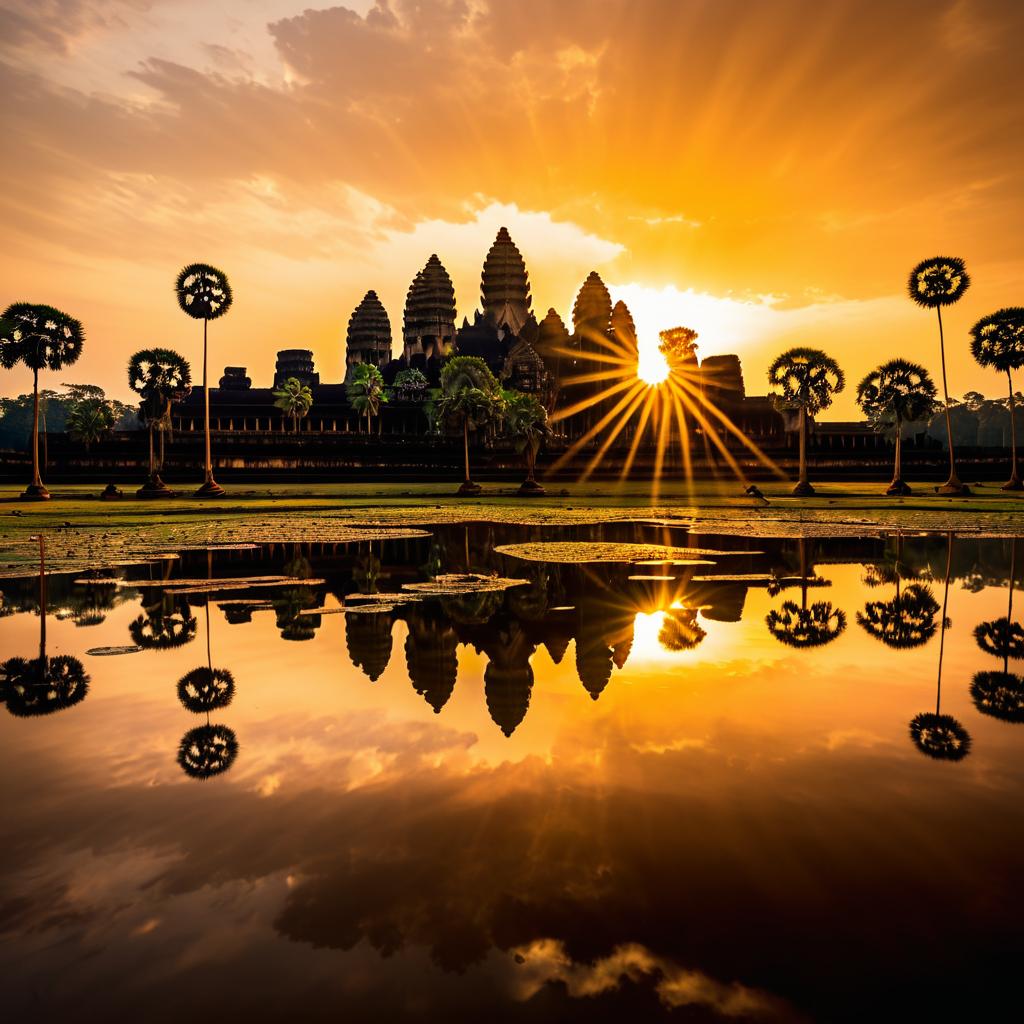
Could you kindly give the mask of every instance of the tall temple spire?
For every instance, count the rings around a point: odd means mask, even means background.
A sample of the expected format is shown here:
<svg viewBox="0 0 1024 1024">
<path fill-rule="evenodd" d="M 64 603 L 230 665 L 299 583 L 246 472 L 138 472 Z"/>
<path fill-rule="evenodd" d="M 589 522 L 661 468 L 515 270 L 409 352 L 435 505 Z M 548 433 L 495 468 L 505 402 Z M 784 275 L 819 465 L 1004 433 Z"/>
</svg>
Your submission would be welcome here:
<svg viewBox="0 0 1024 1024">
<path fill-rule="evenodd" d="M 481 300 L 485 315 L 495 328 L 507 330 L 518 336 L 530 314 L 531 299 L 528 275 L 524 260 L 505 227 L 501 227 L 484 261 L 481 280 Z"/>
<path fill-rule="evenodd" d="M 628 308 L 623 301 L 619 300 L 612 309 L 610 321 L 611 332 L 613 339 L 623 350 L 623 355 L 627 354 L 635 360 L 638 356 L 638 343 L 634 321 Z"/>
<path fill-rule="evenodd" d="M 406 362 L 414 355 L 422 354 L 427 358 L 448 355 L 455 337 L 455 325 L 456 315 L 454 290 L 450 277 L 436 254 L 432 254 L 423 269 L 417 274 L 409 288 L 405 307 L 403 337 Z"/>
<path fill-rule="evenodd" d="M 573 310 L 573 323 L 578 342 L 588 343 L 586 347 L 600 347 L 600 339 L 606 338 L 609 330 L 612 311 L 612 304 L 610 295 L 597 271 L 592 271 L 580 289 Z"/>
<path fill-rule="evenodd" d="M 374 290 L 370 290 L 355 308 L 348 322 L 346 352 L 346 363 L 348 367 L 361 363 L 366 363 L 381 367 L 390 361 L 392 353 L 392 337 L 390 321 L 385 309 Z"/>
</svg>

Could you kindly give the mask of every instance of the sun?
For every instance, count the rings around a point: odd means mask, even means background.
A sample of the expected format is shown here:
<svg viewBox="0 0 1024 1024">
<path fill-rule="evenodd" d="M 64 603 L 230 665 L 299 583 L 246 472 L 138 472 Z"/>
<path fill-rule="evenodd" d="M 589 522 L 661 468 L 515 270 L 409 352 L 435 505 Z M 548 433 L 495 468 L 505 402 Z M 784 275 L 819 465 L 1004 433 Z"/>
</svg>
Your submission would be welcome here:
<svg viewBox="0 0 1024 1024">
<path fill-rule="evenodd" d="M 658 386 L 668 379 L 670 371 L 666 358 L 660 350 L 656 341 L 641 340 L 639 346 L 637 372 L 637 377 L 650 386 Z"/>
</svg>

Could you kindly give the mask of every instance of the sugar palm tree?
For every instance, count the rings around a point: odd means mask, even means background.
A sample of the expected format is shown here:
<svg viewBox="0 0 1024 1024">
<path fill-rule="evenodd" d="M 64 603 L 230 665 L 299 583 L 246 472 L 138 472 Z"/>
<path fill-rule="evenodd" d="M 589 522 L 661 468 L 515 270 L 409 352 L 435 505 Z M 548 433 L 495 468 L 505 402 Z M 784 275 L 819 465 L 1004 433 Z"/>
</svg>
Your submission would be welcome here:
<svg viewBox="0 0 1024 1024">
<path fill-rule="evenodd" d="M 87 694 L 90 680 L 80 660 L 68 655 L 48 656 L 46 635 L 47 595 L 44 536 L 39 534 L 39 602 L 40 628 L 38 657 L 29 659 L 19 657 L 9 658 L 0 665 L 0 696 L 9 713 L 17 717 L 34 717 L 49 714 L 69 708 L 81 702 Z"/>
<path fill-rule="evenodd" d="M 971 329 L 971 347 L 973 356 L 980 365 L 1006 373 L 1009 393 L 1011 448 L 1011 475 L 1009 481 L 1003 485 L 1003 490 L 1012 491 L 1024 490 L 1018 464 L 1016 434 L 1017 430 L 1015 397 L 1011 372 L 1024 366 L 1024 307 L 1003 308 L 979 320 Z"/>
<path fill-rule="evenodd" d="M 203 371 L 205 448 L 204 471 L 204 483 L 196 492 L 197 497 L 221 496 L 224 492 L 214 479 L 212 466 L 209 403 L 208 360 L 208 321 L 222 317 L 231 307 L 233 296 L 226 274 L 218 269 L 206 264 L 196 263 L 184 267 L 176 279 L 175 289 L 180 308 L 189 316 L 203 321 Z"/>
<path fill-rule="evenodd" d="M 970 752 L 971 738 L 960 722 L 950 715 L 941 713 L 941 679 L 943 663 L 945 633 L 950 624 L 947 614 L 950 572 L 953 546 L 953 535 L 951 531 L 947 536 L 947 557 L 944 582 L 938 662 L 936 709 L 934 713 L 928 712 L 917 715 L 910 723 L 909 730 L 912 742 L 925 755 L 938 760 L 960 761 Z"/>
<path fill-rule="evenodd" d="M 388 402 L 384 381 L 379 369 L 374 364 L 360 363 L 355 365 L 346 384 L 346 393 L 349 404 L 359 415 L 365 415 L 367 422 L 367 433 L 371 432 L 372 418 L 379 416 L 381 405 Z"/>
<path fill-rule="evenodd" d="M 281 387 L 273 391 L 274 403 L 275 407 L 292 417 L 294 432 L 298 432 L 299 420 L 307 415 L 313 405 L 313 395 L 309 386 L 302 384 L 296 377 L 289 377 Z"/>
<path fill-rule="evenodd" d="M 807 446 L 808 418 L 829 407 L 834 396 L 845 388 L 845 376 L 836 361 L 820 350 L 807 347 L 794 347 L 781 354 L 770 366 L 768 376 L 770 386 L 779 391 L 774 396 L 779 407 L 799 409 L 799 480 L 793 491 L 795 496 L 810 496 L 815 491 L 808 481 L 806 452 Z"/>
<path fill-rule="evenodd" d="M 9 369 L 20 363 L 33 370 L 33 416 L 32 445 L 33 479 L 21 497 L 31 500 L 47 500 L 51 496 L 41 480 L 39 462 L 39 418 L 40 410 L 39 371 L 43 369 L 59 370 L 76 362 L 81 353 L 84 342 L 84 333 L 81 322 L 50 306 L 25 303 L 16 303 L 9 306 L 0 317 L 0 366 Z"/>
<path fill-rule="evenodd" d="M 535 479 L 536 459 L 541 446 L 550 433 L 547 411 L 534 395 L 511 390 L 503 392 L 504 406 L 503 424 L 517 451 L 524 455 L 528 475 L 517 492 L 522 496 L 542 496 L 546 491 Z"/>
<path fill-rule="evenodd" d="M 154 430 L 164 431 L 169 427 L 172 404 L 186 395 L 191 387 L 191 371 L 188 362 L 176 351 L 164 348 L 152 348 L 137 351 L 128 362 L 128 387 L 140 396 L 139 417 L 148 430 L 149 440 L 149 473 L 147 481 L 136 494 L 143 498 L 170 497 L 174 493 L 163 483 L 157 468 L 154 445 Z"/>
<path fill-rule="evenodd" d="M 893 429 L 895 441 L 894 477 L 885 494 L 904 496 L 911 494 L 911 488 L 902 480 L 902 427 L 904 423 L 917 421 L 931 415 L 935 407 L 936 388 L 924 366 L 902 359 L 894 359 L 882 364 L 864 377 L 857 387 L 857 401 L 871 424 L 877 430 Z"/>
<path fill-rule="evenodd" d="M 939 489 L 939 494 L 958 495 L 968 492 L 957 476 L 946 368 L 943 327 L 941 309 L 958 301 L 970 286 L 970 279 L 963 260 L 957 257 L 934 257 L 918 263 L 909 274 L 908 291 L 911 299 L 923 308 L 935 308 L 938 319 L 943 390 L 950 468 L 949 480 Z"/>
<path fill-rule="evenodd" d="M 439 419 L 445 423 L 456 424 L 462 428 L 464 443 L 464 480 L 457 493 L 464 496 L 480 494 L 481 487 L 471 480 L 469 461 L 469 430 L 485 427 L 499 417 L 503 409 L 500 385 L 484 361 L 478 357 L 456 356 L 447 361 L 441 373 L 439 393 L 436 402 Z"/>
</svg>

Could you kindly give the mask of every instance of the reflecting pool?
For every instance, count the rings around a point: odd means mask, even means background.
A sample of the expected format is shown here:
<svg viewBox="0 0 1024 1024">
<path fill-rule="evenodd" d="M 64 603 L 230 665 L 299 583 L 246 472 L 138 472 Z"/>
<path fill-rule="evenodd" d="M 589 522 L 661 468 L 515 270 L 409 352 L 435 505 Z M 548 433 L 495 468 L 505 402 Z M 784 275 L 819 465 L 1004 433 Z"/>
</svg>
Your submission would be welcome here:
<svg viewBox="0 0 1024 1024">
<path fill-rule="evenodd" d="M 1024 800 L 1024 541 L 953 534 L 770 538 L 709 534 L 684 525 L 642 522 L 589 527 L 441 526 L 341 544 L 252 545 L 172 552 L 142 564 L 0 581 L 0 785 L 3 795 L 0 945 L 4 1018 L 175 1021 L 193 1013 L 228 1020 L 795 1020 L 990 1019 L 1016 998 L 1022 944 Z"/>
</svg>

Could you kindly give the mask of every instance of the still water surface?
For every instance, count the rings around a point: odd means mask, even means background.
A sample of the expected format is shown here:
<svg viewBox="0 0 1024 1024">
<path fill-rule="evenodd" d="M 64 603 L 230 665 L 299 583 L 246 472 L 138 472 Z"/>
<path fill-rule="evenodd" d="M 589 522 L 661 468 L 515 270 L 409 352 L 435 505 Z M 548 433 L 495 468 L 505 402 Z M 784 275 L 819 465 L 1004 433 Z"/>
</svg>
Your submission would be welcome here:
<svg viewBox="0 0 1024 1024">
<path fill-rule="evenodd" d="M 232 1020 L 773 1020 L 1004 1019 L 994 1008 L 1017 996 L 1022 949 L 1024 797 L 1024 637 L 1011 580 L 1024 574 L 1024 542 L 947 535 L 754 540 L 639 524 L 550 530 L 483 525 L 435 527 L 419 538 L 197 552 L 116 570 L 117 584 L 50 574 L 46 583 L 45 679 L 40 677 L 40 581 L 2 580 L 0 752 L 4 868 L 0 885 L 0 980 L 5 1019 L 179 1020 L 192 1013 Z M 716 551 L 663 564 L 581 563 L 581 549 L 552 548 L 558 562 L 527 560 L 494 551 L 507 543 L 568 542 L 664 543 Z M 440 596 L 402 588 L 466 570 L 527 583 Z"/>
</svg>

